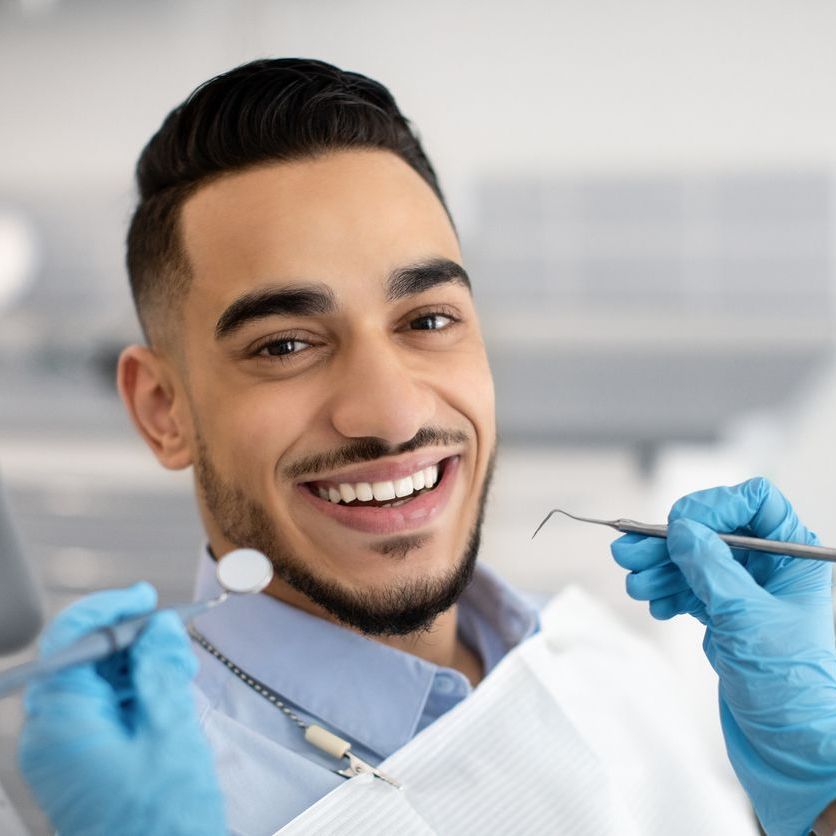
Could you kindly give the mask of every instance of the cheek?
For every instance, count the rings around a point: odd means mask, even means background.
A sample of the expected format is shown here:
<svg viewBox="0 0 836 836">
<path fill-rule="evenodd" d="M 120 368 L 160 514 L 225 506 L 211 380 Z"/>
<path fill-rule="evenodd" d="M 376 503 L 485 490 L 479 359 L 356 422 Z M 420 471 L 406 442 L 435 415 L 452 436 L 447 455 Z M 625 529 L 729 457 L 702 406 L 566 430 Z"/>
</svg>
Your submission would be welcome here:
<svg viewBox="0 0 836 836">
<path fill-rule="evenodd" d="M 441 387 L 445 400 L 458 412 L 465 416 L 474 426 L 480 444 L 492 447 L 495 431 L 495 396 L 492 376 L 486 354 L 482 351 L 475 350 L 458 361 L 446 366 Z"/>
<path fill-rule="evenodd" d="M 214 461 L 219 465 L 223 463 L 229 468 L 229 472 L 239 474 L 240 483 L 252 485 L 263 481 L 268 487 L 275 483 L 274 473 L 276 464 L 288 448 L 305 432 L 311 417 L 303 400 L 283 390 L 281 394 L 271 391 L 268 383 L 222 399 L 216 399 L 204 405 L 202 425 L 205 429 L 205 442 Z"/>
</svg>

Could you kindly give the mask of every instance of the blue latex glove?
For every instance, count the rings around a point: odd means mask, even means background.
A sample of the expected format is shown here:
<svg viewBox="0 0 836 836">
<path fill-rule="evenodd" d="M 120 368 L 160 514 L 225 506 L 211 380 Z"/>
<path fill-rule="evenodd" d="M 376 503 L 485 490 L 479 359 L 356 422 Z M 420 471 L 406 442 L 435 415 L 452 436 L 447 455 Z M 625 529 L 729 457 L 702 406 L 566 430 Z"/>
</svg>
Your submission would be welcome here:
<svg viewBox="0 0 836 836">
<path fill-rule="evenodd" d="M 105 834 L 127 836 L 198 834 L 202 836 L 225 833 L 223 805 L 209 746 L 199 727 L 190 684 L 198 666 L 181 622 L 172 612 L 157 614 L 132 646 L 100 663 L 73 667 L 30 685 L 25 696 L 26 719 L 19 746 L 20 768 L 40 804 L 62 836 Z M 145 582 L 124 590 L 110 590 L 89 595 L 60 614 L 45 631 L 40 644 L 43 656 L 68 645 L 95 628 L 150 611 L 156 606 L 156 590 Z"/>
<path fill-rule="evenodd" d="M 736 532 L 764 538 L 816 544 L 818 539 L 800 523 L 787 499 L 765 479 L 757 478 L 734 487 L 700 491 L 677 501 L 670 514 L 668 540 L 628 535 L 611 544 L 616 562 L 633 571 L 626 579 L 630 597 L 650 601 L 651 614 L 662 619 L 689 612 L 707 626 L 703 647 L 719 678 L 720 718 L 730 760 L 768 834 L 795 836 L 807 833 L 814 820 L 836 797 L 836 655 L 831 590 L 831 564 L 740 550 L 731 551 L 714 532 Z"/>
</svg>

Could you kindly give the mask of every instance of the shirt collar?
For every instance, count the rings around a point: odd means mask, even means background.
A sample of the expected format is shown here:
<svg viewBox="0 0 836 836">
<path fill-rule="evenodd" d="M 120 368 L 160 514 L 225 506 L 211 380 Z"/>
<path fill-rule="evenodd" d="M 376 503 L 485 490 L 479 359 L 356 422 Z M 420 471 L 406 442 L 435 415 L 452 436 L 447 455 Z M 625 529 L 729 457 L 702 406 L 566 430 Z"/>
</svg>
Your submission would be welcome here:
<svg viewBox="0 0 836 836">
<path fill-rule="evenodd" d="M 414 735 L 437 673 L 447 670 L 403 651 L 394 649 L 333 623 L 307 613 L 267 595 L 232 596 L 224 605 L 208 611 L 194 623 L 206 638 L 237 665 L 330 728 L 384 756 L 399 749 Z M 538 629 L 537 610 L 490 570 L 478 564 L 472 582 L 459 601 L 459 631 L 464 641 L 482 657 L 486 675 L 511 648 Z M 194 596 L 200 600 L 212 598 L 221 591 L 215 576 L 215 562 L 206 548 L 202 551 Z"/>
</svg>

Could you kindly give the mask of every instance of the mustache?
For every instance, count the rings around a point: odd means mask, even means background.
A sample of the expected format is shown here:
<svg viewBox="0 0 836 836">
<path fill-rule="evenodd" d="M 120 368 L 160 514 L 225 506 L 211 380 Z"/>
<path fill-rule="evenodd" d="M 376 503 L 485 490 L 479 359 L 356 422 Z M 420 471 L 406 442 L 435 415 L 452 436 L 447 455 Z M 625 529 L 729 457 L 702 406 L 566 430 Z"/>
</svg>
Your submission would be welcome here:
<svg viewBox="0 0 836 836">
<path fill-rule="evenodd" d="M 462 444 L 470 440 L 469 434 L 460 430 L 448 430 L 438 427 L 423 427 L 409 441 L 393 446 L 376 437 L 360 438 L 340 448 L 326 453 L 316 454 L 304 458 L 288 466 L 284 471 L 286 477 L 293 480 L 305 475 L 313 476 L 352 464 L 374 461 L 381 458 L 402 454 L 428 447 Z"/>
</svg>

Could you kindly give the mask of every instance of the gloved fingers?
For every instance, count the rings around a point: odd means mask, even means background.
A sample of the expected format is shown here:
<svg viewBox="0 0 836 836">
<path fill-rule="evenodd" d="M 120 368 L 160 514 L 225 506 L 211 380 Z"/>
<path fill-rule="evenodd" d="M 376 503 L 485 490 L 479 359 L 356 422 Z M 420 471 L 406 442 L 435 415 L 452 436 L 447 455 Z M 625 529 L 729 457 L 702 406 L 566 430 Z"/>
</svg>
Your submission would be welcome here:
<svg viewBox="0 0 836 836">
<path fill-rule="evenodd" d="M 134 684 L 142 715 L 151 728 L 166 733 L 178 728 L 185 723 L 191 724 L 196 718 L 190 683 L 198 669 L 198 662 L 192 650 L 184 626 L 175 613 L 163 611 L 154 616 L 131 648 Z"/>
<path fill-rule="evenodd" d="M 37 792 L 40 782 L 54 780 L 56 768 L 55 763 L 68 753 L 75 753 L 83 757 L 83 753 L 98 746 L 102 740 L 107 740 L 107 751 L 114 754 L 118 761 L 119 746 L 127 740 L 123 726 L 115 726 L 93 706 L 88 698 L 75 696 L 68 698 L 63 697 L 53 701 L 48 710 L 27 716 L 17 742 L 17 761 L 21 773 L 38 798 L 39 802 L 44 809 L 49 810 L 49 801 L 54 801 L 54 796 L 45 798 Z M 66 786 L 68 776 L 62 775 L 60 783 Z"/>
<path fill-rule="evenodd" d="M 687 495 L 676 502 L 670 511 L 669 522 L 683 518 L 694 520 L 717 532 L 726 533 L 744 530 L 757 537 L 807 543 L 817 543 L 817 537 L 800 523 L 790 503 L 776 487 L 763 477 L 756 477 L 738 485 L 727 487 L 718 487 L 700 491 Z"/>
<path fill-rule="evenodd" d="M 41 656 L 48 655 L 71 644 L 97 628 L 111 625 L 121 620 L 151 611 L 156 606 L 157 594 L 153 586 L 145 582 L 140 582 L 125 589 L 106 590 L 88 595 L 58 614 L 48 626 L 41 637 L 40 644 Z"/>
<path fill-rule="evenodd" d="M 112 735 L 124 734 L 125 730 L 119 699 L 107 682 L 96 673 L 95 666 L 91 663 L 71 667 L 29 684 L 24 695 L 23 704 L 28 726 L 32 727 L 35 739 L 44 727 L 48 738 L 79 736 L 79 729 L 84 729 L 84 737 L 91 738 L 96 731 Z"/>
<path fill-rule="evenodd" d="M 133 697 L 134 693 L 130 648 L 128 648 L 113 654 L 106 658 L 95 663 L 95 669 L 97 674 L 108 682 L 114 693 L 115 699 L 121 703 Z"/>
<path fill-rule="evenodd" d="M 85 663 L 71 666 L 46 677 L 33 680 L 28 686 L 24 695 L 23 704 L 27 717 L 33 718 L 43 714 L 55 715 L 64 714 L 71 725 L 75 715 L 80 720 L 94 717 L 112 723 L 120 723 L 120 705 L 130 694 L 129 681 L 124 684 L 113 681 L 100 673 L 100 663 Z"/>
<path fill-rule="evenodd" d="M 80 720 L 99 720 L 112 725 L 120 725 L 119 703 L 123 698 L 99 672 L 95 664 L 82 664 L 65 669 L 43 679 L 33 681 L 28 687 L 24 697 L 24 707 L 28 716 L 33 718 L 45 713 L 76 711 Z M 156 603 L 156 592 L 150 584 L 142 582 L 126 589 L 107 590 L 87 596 L 64 610 L 49 624 L 40 640 L 41 656 L 47 656 L 71 644 L 98 627 L 110 625 L 122 619 L 140 614 L 152 609 Z"/>
<path fill-rule="evenodd" d="M 744 567 L 734 559 L 728 546 L 720 540 L 711 528 L 689 519 L 676 519 L 670 523 L 667 536 L 668 551 L 672 561 L 677 565 L 698 599 L 704 603 L 709 616 L 740 611 L 747 608 L 747 603 L 757 599 L 761 600 L 767 594 L 755 581 Z"/>
<path fill-rule="evenodd" d="M 678 567 L 670 562 L 655 566 L 640 572 L 634 572 L 627 575 L 626 580 L 626 590 L 628 595 L 636 600 L 648 601 L 669 596 L 690 589 L 688 582 Z"/>
<path fill-rule="evenodd" d="M 768 480 L 760 478 L 741 484 L 741 489 L 752 495 L 752 503 L 759 501 L 759 507 L 749 527 L 755 536 L 764 538 L 811 544 L 817 544 L 819 540 L 815 533 L 809 530 L 798 518 L 789 500 Z"/>
<path fill-rule="evenodd" d="M 744 565 L 756 581 L 773 595 L 784 598 L 799 598 L 811 596 L 829 599 L 832 584 L 832 564 L 825 561 L 815 561 L 796 558 L 775 556 L 749 550 Z"/>
<path fill-rule="evenodd" d="M 696 596 L 690 588 L 667 596 L 650 600 L 649 608 L 651 615 L 658 620 L 667 620 L 675 616 L 683 614 L 690 614 L 703 623 L 708 623 L 704 604 Z"/>
<path fill-rule="evenodd" d="M 626 569 L 636 572 L 640 572 L 661 564 L 669 563 L 669 558 L 664 540 L 656 537 L 650 537 L 634 534 L 627 534 L 610 543 L 611 552 L 616 563 Z"/>
</svg>

